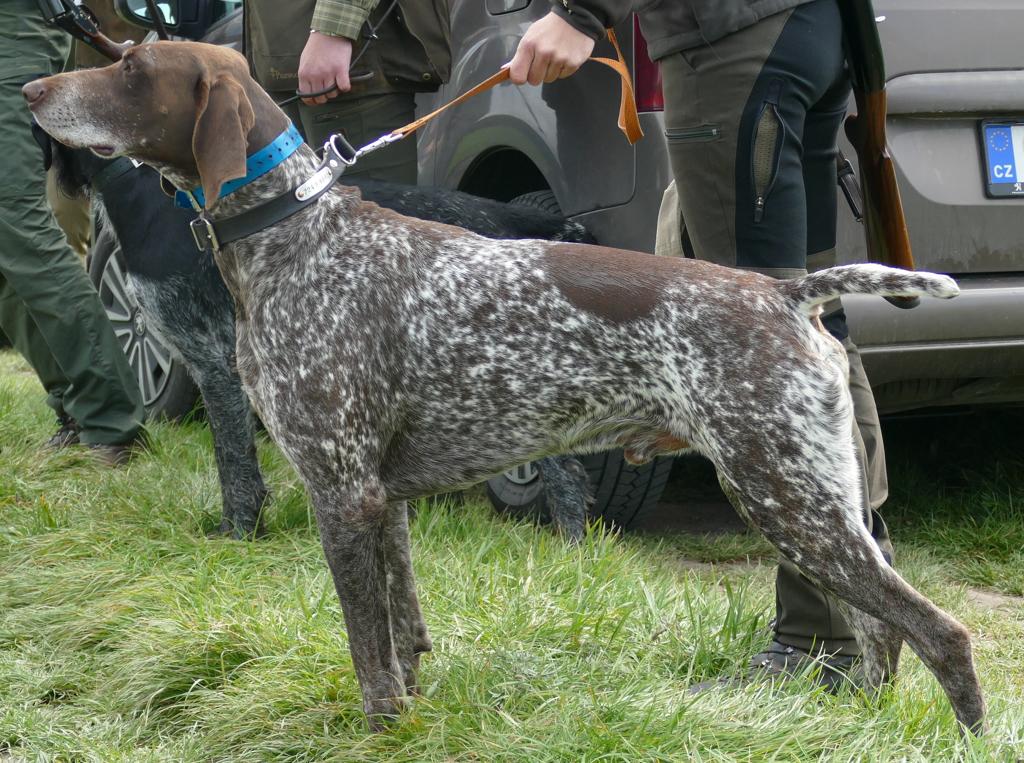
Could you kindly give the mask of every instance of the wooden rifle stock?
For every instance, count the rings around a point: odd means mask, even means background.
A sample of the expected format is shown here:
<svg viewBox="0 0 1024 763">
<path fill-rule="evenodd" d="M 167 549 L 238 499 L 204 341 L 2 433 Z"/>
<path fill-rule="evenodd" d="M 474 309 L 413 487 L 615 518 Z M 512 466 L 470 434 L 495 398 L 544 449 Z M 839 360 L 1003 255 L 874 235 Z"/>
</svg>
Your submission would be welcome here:
<svg viewBox="0 0 1024 763">
<path fill-rule="evenodd" d="M 113 62 L 119 61 L 125 51 L 132 45 L 123 43 L 117 43 L 106 37 L 103 33 L 98 32 L 86 42 L 93 48 Z"/>
<path fill-rule="evenodd" d="M 852 82 L 857 106 L 857 114 L 849 117 L 846 123 L 846 133 L 857 153 L 861 176 L 864 224 L 868 255 L 871 261 L 909 270 L 914 269 L 911 245 L 893 162 L 887 148 L 886 131 L 887 106 L 884 61 L 873 8 L 870 0 L 839 0 Z M 906 308 L 918 306 L 919 298 L 886 298 L 896 306 Z"/>
</svg>

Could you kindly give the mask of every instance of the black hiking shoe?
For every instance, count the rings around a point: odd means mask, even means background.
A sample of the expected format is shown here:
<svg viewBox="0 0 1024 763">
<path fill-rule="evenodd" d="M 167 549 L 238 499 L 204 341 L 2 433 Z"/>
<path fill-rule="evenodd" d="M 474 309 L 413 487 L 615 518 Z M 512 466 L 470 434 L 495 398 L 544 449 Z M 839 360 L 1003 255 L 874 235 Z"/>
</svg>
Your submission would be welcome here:
<svg viewBox="0 0 1024 763">
<path fill-rule="evenodd" d="M 754 682 L 783 682 L 798 677 L 810 676 L 815 684 L 834 694 L 844 685 L 858 687 L 859 677 L 854 669 L 860 658 L 848 656 L 823 654 L 818 656 L 774 640 L 767 650 L 752 657 L 747 671 L 742 675 L 711 680 L 692 685 L 688 689 L 688 694 L 697 694 L 713 688 L 734 688 Z"/>
<path fill-rule="evenodd" d="M 73 418 L 66 414 L 59 414 L 58 419 L 59 429 L 47 441 L 46 446 L 54 450 L 59 450 L 70 446 L 79 444 L 79 428 L 77 423 Z"/>
</svg>

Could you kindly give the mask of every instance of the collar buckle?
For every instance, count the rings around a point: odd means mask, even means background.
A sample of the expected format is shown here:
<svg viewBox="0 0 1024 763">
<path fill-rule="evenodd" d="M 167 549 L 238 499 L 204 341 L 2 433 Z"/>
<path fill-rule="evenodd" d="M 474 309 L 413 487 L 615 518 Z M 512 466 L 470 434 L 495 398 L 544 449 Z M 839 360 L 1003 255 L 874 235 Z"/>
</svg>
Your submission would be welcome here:
<svg viewBox="0 0 1024 763">
<path fill-rule="evenodd" d="M 220 247 L 218 238 L 212 222 L 202 214 L 194 219 L 189 223 L 190 229 L 197 247 L 200 252 L 206 252 L 208 249 L 218 253 Z"/>
</svg>

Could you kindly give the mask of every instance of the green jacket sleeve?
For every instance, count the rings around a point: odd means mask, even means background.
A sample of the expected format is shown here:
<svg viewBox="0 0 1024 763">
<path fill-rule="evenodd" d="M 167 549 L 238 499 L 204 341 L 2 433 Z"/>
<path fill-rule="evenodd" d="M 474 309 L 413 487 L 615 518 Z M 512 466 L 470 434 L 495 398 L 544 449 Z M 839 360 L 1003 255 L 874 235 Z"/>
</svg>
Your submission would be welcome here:
<svg viewBox="0 0 1024 763">
<path fill-rule="evenodd" d="M 606 29 L 623 21 L 632 12 L 632 3 L 627 0 L 552 0 L 553 11 L 575 28 L 596 40 L 604 37 Z"/>
<path fill-rule="evenodd" d="M 311 24 L 312 29 L 323 34 L 357 40 L 363 25 L 370 13 L 377 4 L 378 0 L 316 0 L 316 3 Z"/>
</svg>

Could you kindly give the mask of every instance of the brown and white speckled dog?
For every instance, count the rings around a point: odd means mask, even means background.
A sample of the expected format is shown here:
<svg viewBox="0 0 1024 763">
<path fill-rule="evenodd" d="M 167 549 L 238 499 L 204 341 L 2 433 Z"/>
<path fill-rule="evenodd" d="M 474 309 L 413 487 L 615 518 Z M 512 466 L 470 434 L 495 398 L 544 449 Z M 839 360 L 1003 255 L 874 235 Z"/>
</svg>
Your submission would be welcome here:
<svg viewBox="0 0 1024 763">
<path fill-rule="evenodd" d="M 237 303 L 238 370 L 256 409 L 308 487 L 347 624 L 353 660 L 371 724 L 398 712 L 415 686 L 419 654 L 431 649 L 410 567 L 405 500 L 466 486 L 543 454 L 622 447 L 637 461 L 692 448 L 711 458 L 736 508 L 788 558 L 851 607 L 869 684 L 879 685 L 893 673 L 905 639 L 939 679 L 963 727 L 980 731 L 985 710 L 966 628 L 924 598 L 889 567 L 864 527 L 845 354 L 817 319 L 821 304 L 843 293 L 953 297 L 959 290 L 949 277 L 865 265 L 836 268 L 788 282 L 689 260 L 676 260 L 590 246 L 484 239 L 461 229 L 409 219 L 362 201 L 354 189 L 338 188 L 283 222 L 221 249 L 216 260 Z M 118 65 L 37 80 L 23 89 L 39 124 L 62 142 L 108 155 L 126 154 L 153 165 L 180 188 L 204 187 L 213 218 L 231 216 L 299 185 L 318 164 L 305 146 L 278 168 L 220 199 L 222 182 L 245 174 L 245 157 L 267 144 L 286 127 L 286 118 L 249 77 L 244 58 L 223 49 L 191 43 L 158 43 L 132 48 Z"/>
</svg>

